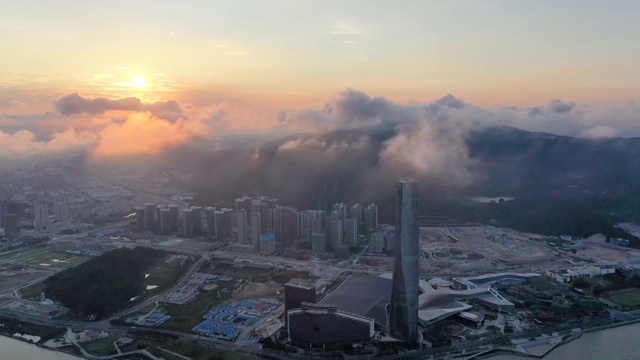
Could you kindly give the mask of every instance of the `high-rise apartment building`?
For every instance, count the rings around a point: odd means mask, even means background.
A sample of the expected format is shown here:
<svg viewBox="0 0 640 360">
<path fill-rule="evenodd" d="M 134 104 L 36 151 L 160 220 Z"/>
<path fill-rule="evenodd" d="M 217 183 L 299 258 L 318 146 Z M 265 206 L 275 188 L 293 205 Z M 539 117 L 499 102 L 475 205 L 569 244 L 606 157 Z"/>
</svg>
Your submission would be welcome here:
<svg viewBox="0 0 640 360">
<path fill-rule="evenodd" d="M 345 228 L 346 232 L 345 243 L 350 247 L 357 247 L 358 245 L 358 230 L 357 219 L 348 219 L 345 223 Z"/>
<path fill-rule="evenodd" d="M 332 214 L 337 213 L 339 218 L 343 223 L 346 222 L 347 218 L 348 218 L 347 213 L 347 208 L 346 204 L 342 203 L 337 203 L 332 206 Z"/>
<path fill-rule="evenodd" d="M 145 230 L 150 231 L 157 231 L 156 222 L 156 205 L 151 203 L 148 203 L 144 205 L 145 209 Z"/>
<path fill-rule="evenodd" d="M 233 210 L 228 208 L 223 208 L 218 211 L 214 211 L 215 221 L 215 235 L 216 239 L 221 240 L 227 240 L 231 239 L 232 233 L 232 216 Z"/>
<path fill-rule="evenodd" d="M 368 205 L 364 210 L 364 223 L 365 231 L 372 231 L 377 228 L 378 224 L 378 209 L 377 205 L 373 204 Z"/>
<path fill-rule="evenodd" d="M 249 226 L 249 216 L 251 213 L 251 208 L 253 204 L 253 199 L 251 199 L 251 197 L 245 195 L 236 199 L 236 221 L 238 221 L 237 216 L 241 209 L 242 210 L 246 211 L 246 216 L 247 226 Z M 237 222 L 236 225 L 238 225 Z"/>
<path fill-rule="evenodd" d="M 350 218 L 352 219 L 356 219 L 358 230 L 359 233 L 363 225 L 363 210 L 361 205 L 359 204 L 355 204 L 350 207 Z"/>
<path fill-rule="evenodd" d="M 8 239 L 12 241 L 17 239 L 20 237 L 21 229 L 19 223 L 20 219 L 23 215 L 23 210 L 19 203 L 10 201 L 2 201 L 0 204 L 0 218 L 4 228 L 5 235 Z"/>
<path fill-rule="evenodd" d="M 291 245 L 296 237 L 298 225 L 297 210 L 294 208 L 283 206 L 278 206 L 274 209 L 275 223 L 275 231 L 277 242 L 277 249 L 282 250 Z"/>
<path fill-rule="evenodd" d="M 205 214 L 206 224 L 207 231 L 206 232 L 208 237 L 211 238 L 215 237 L 215 216 L 216 208 L 214 207 L 206 207 L 204 210 Z"/>
<path fill-rule="evenodd" d="M 35 215 L 33 224 L 36 230 L 47 230 L 49 227 L 49 211 L 47 203 L 42 200 L 37 200 L 33 210 Z"/>
<path fill-rule="evenodd" d="M 236 228 L 237 234 L 237 242 L 240 244 L 248 244 L 248 229 L 247 212 L 244 208 L 240 208 L 237 212 L 237 224 Z"/>
<path fill-rule="evenodd" d="M 197 236 L 202 234 L 202 208 L 198 206 L 193 206 L 192 209 L 194 217 L 194 223 L 193 227 L 194 235 Z"/>
<path fill-rule="evenodd" d="M 331 243 L 334 250 L 339 246 L 344 243 L 344 224 L 341 218 L 341 214 L 337 212 L 333 212 L 331 219 Z"/>
<path fill-rule="evenodd" d="M 170 233 L 173 233 L 172 234 L 177 232 L 179 228 L 179 206 L 175 204 L 172 204 L 167 207 L 169 207 L 170 215 Z"/>
<path fill-rule="evenodd" d="M 59 223 L 68 223 L 69 219 L 68 204 L 66 200 L 67 199 L 56 199 L 53 204 L 54 208 L 54 220 Z"/>
<path fill-rule="evenodd" d="M 418 298 L 419 268 L 419 220 L 417 182 L 411 179 L 403 179 L 397 182 L 396 207 L 395 252 L 391 302 L 389 310 L 389 332 L 391 336 L 401 339 L 412 345 L 416 345 L 420 337 L 418 330 Z"/>
<path fill-rule="evenodd" d="M 306 235 L 307 239 L 311 239 L 313 233 L 325 233 L 325 224 L 326 218 L 325 220 L 326 215 L 324 211 L 318 210 L 307 210 L 305 212 L 306 224 L 307 222 L 306 229 Z"/>
<path fill-rule="evenodd" d="M 137 231 L 142 233 L 146 231 L 146 218 L 145 214 L 146 208 L 143 206 L 139 206 L 135 208 L 136 220 L 136 225 Z"/>
<path fill-rule="evenodd" d="M 318 255 L 322 255 L 326 253 L 326 245 L 327 241 L 325 233 L 318 233 L 314 232 L 311 236 L 311 243 L 313 252 Z"/>
<path fill-rule="evenodd" d="M 193 237 L 195 234 L 195 215 L 193 207 L 188 207 L 183 209 L 183 236 L 188 237 Z"/>
<path fill-rule="evenodd" d="M 262 231 L 261 224 L 262 224 L 261 220 L 261 216 L 260 212 L 253 212 L 251 215 L 251 241 L 254 246 L 255 244 L 256 250 L 259 250 L 259 244 L 260 236 L 263 232 Z"/>
<path fill-rule="evenodd" d="M 159 233 L 167 235 L 173 233 L 172 229 L 171 210 L 168 206 L 159 206 L 158 209 L 158 217 L 157 215 L 158 221 Z"/>
</svg>

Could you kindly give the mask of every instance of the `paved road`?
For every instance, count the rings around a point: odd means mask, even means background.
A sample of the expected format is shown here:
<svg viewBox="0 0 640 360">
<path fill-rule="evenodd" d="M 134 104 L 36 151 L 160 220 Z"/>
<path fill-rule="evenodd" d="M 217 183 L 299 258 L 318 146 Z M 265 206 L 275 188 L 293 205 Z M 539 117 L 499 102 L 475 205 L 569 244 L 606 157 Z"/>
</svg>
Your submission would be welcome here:
<svg viewBox="0 0 640 360">
<path fill-rule="evenodd" d="M 202 256 L 191 266 L 189 270 L 185 272 L 181 278 L 170 288 L 161 293 L 151 297 L 138 304 L 137 304 L 130 308 L 122 311 L 113 315 L 104 321 L 110 321 L 115 319 L 120 318 L 128 314 L 136 312 L 145 307 L 160 300 L 170 294 L 177 290 L 186 284 L 191 276 L 198 270 L 205 261 L 210 259 L 206 256 Z"/>
</svg>

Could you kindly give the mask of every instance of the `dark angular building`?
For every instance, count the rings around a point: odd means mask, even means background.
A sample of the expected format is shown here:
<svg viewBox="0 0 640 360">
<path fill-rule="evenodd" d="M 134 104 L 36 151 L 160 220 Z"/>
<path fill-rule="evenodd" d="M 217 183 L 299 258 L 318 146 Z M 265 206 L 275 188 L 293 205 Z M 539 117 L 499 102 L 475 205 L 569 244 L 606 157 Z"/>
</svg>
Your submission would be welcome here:
<svg viewBox="0 0 640 360">
<path fill-rule="evenodd" d="M 10 240 L 15 240 L 19 238 L 21 233 L 21 229 L 19 223 L 20 219 L 23 215 L 23 210 L 20 204 L 16 202 L 8 201 L 2 201 L 0 204 L 0 220 L 4 228 L 5 232 L 5 236 Z"/>
<path fill-rule="evenodd" d="M 315 287 L 307 284 L 299 283 L 295 283 L 289 282 L 284 285 L 285 307 L 285 313 L 289 310 L 300 308 L 304 302 L 312 303 L 316 303 L 316 291 Z"/>
<path fill-rule="evenodd" d="M 289 338 L 293 344 L 301 347 L 310 348 L 314 347 L 331 348 L 336 348 L 345 345 L 369 340 L 374 334 L 374 320 L 368 318 L 353 314 L 340 311 L 335 305 L 327 305 L 304 303 L 301 308 L 287 311 L 287 329 Z"/>
<path fill-rule="evenodd" d="M 403 340 L 412 345 L 416 345 L 420 337 L 418 329 L 419 262 L 419 216 L 418 205 L 417 182 L 411 179 L 403 179 L 397 182 L 395 245 L 395 256 L 391 298 L 389 310 L 389 327 L 390 335 Z"/>
</svg>

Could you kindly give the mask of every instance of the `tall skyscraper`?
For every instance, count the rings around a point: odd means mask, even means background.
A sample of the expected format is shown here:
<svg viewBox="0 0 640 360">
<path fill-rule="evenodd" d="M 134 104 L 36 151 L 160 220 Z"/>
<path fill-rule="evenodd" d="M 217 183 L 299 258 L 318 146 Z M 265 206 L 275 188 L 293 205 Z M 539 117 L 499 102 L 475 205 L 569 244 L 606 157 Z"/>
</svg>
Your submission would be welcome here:
<svg viewBox="0 0 640 360">
<path fill-rule="evenodd" d="M 417 182 L 411 179 L 401 179 L 397 184 L 395 243 L 395 255 L 391 301 L 389 313 L 389 328 L 391 336 L 404 340 L 415 347 L 421 336 L 418 331 L 418 313 L 419 251 L 419 216 L 418 205 Z"/>
<path fill-rule="evenodd" d="M 33 224 L 36 230 L 45 230 L 49 228 L 49 212 L 47 203 L 42 200 L 37 200 L 34 208 L 34 212 L 35 216 Z"/>
<path fill-rule="evenodd" d="M 364 221 L 365 231 L 373 231 L 378 225 L 378 209 L 377 205 L 373 204 L 371 204 L 365 208 L 364 213 Z"/>
</svg>

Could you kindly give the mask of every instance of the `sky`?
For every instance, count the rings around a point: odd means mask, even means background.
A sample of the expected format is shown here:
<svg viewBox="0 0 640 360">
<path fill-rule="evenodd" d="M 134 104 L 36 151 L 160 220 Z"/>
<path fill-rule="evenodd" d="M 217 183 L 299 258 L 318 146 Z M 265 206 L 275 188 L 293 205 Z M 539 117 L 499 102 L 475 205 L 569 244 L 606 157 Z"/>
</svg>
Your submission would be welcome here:
<svg viewBox="0 0 640 360">
<path fill-rule="evenodd" d="M 76 93 L 83 99 L 105 98 L 113 100 L 133 97 L 146 104 L 176 100 L 183 110 L 241 115 L 236 122 L 259 130 L 269 128 L 262 119 L 282 112 L 324 107 L 348 88 L 405 104 L 432 102 L 451 94 L 469 104 L 499 112 L 514 106 L 527 114 L 537 107 L 551 106 L 557 100 L 599 117 L 569 131 L 530 125 L 530 129 L 577 135 L 599 126 L 609 135 L 621 135 L 636 122 L 640 97 L 640 2 L 633 0 L 514 1 L 510 0 L 461 1 L 419 0 L 388 1 L 372 0 L 239 0 L 132 1 L 24 0 L 19 2 L 0 0 L 0 115 L 0 130 L 10 135 L 20 127 L 15 116 L 33 117 L 48 115 L 49 123 L 62 113 L 54 104 L 58 99 Z M 69 118 L 67 113 L 59 122 L 80 132 L 108 119 Z M 623 113 L 624 125 L 607 124 L 608 115 Z M 144 105 L 133 112 L 149 111 Z M 515 122 L 526 128 L 526 119 Z"/>
</svg>

